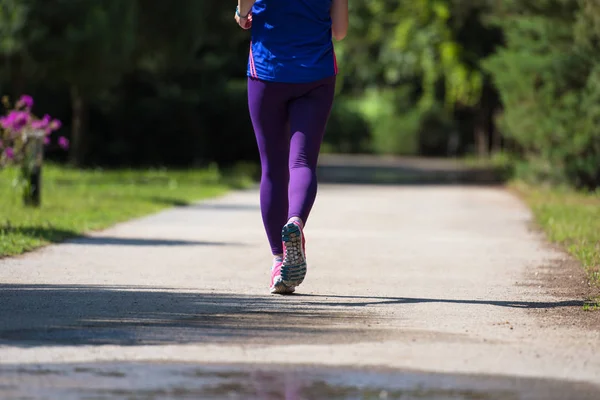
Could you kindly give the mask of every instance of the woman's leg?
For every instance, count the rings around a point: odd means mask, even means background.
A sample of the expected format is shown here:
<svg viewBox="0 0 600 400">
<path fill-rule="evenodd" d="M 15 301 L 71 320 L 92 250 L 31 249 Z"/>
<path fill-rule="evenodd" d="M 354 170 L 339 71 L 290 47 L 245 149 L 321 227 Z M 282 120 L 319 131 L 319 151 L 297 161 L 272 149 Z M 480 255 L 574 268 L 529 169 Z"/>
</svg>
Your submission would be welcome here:
<svg viewBox="0 0 600 400">
<path fill-rule="evenodd" d="M 289 164 L 290 175 L 288 223 L 282 228 L 282 239 L 284 250 L 284 256 L 281 267 L 281 276 L 283 284 L 287 287 L 294 288 L 304 281 L 307 271 L 306 255 L 304 250 L 305 240 L 303 232 L 303 228 L 316 198 L 317 189 L 316 166 L 326 124 L 330 114 L 335 90 L 335 77 L 302 87 L 297 96 L 288 104 L 291 133 Z"/>
<path fill-rule="evenodd" d="M 304 95 L 290 102 L 289 109 L 289 115 L 291 134 L 289 161 L 290 178 L 289 187 L 289 202 L 288 219 L 299 218 L 302 224 L 306 223 L 317 194 L 317 183 L 316 170 L 319 153 L 326 126 L 332 107 L 335 91 L 335 76 L 324 81 Z"/>
<path fill-rule="evenodd" d="M 283 84 L 265 82 L 253 79 L 248 79 L 248 100 L 250 113 L 256 137 L 261 163 L 262 171 L 260 189 L 260 199 L 262 218 L 273 255 L 281 255 L 283 251 L 281 237 L 282 228 L 287 221 L 288 205 L 288 191 L 289 173 L 288 169 L 289 147 L 289 140 L 288 115 L 286 91 Z"/>
</svg>

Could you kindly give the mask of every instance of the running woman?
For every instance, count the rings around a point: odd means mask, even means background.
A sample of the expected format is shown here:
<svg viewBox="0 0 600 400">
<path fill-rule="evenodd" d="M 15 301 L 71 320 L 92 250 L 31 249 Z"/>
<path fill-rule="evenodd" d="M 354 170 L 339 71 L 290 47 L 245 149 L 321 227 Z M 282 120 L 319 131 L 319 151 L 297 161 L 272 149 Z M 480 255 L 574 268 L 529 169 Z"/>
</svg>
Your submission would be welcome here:
<svg viewBox="0 0 600 400">
<path fill-rule="evenodd" d="M 249 110 L 259 150 L 262 170 L 260 190 L 260 200 L 263 222 L 274 259 L 272 264 L 270 290 L 274 294 L 292 293 L 304 280 L 307 269 L 304 228 L 317 194 L 316 166 L 325 129 L 332 107 L 338 70 L 332 38 L 342 40 L 346 35 L 348 27 L 348 0 L 239 0 L 234 18 L 243 29 L 251 29 L 250 53 L 247 70 Z"/>
</svg>

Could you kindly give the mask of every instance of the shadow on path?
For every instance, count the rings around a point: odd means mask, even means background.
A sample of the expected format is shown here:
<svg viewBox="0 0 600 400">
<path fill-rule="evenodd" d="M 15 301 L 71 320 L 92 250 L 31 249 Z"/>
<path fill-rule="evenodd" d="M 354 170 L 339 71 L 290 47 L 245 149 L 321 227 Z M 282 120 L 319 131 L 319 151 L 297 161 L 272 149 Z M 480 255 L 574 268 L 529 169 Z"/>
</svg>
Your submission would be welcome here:
<svg viewBox="0 0 600 400">
<path fill-rule="evenodd" d="M 7 234 L 15 234 L 47 241 L 51 243 L 59 243 L 67 241 L 71 244 L 93 246 L 106 246 L 110 245 L 123 246 L 208 246 L 244 246 L 244 243 L 228 242 L 194 241 L 171 239 L 133 238 L 126 238 L 103 236 L 82 236 L 76 231 L 47 227 L 6 227 L 1 229 Z"/>
<path fill-rule="evenodd" d="M 198 210 L 217 211 L 253 211 L 260 210 L 259 204 L 237 204 L 215 203 L 211 203 L 206 201 L 200 202 L 193 202 L 167 197 L 152 197 L 149 199 L 153 202 L 173 207 Z"/>
<path fill-rule="evenodd" d="M 35 238 L 52 243 L 59 243 L 67 241 L 71 244 L 94 246 L 105 246 L 109 245 L 126 246 L 244 246 L 244 243 L 200 241 L 195 241 L 171 239 L 133 238 L 107 237 L 109 236 L 82 236 L 76 231 L 47 227 L 6 227 L 1 229 L 7 234 L 17 235 Z"/>
<path fill-rule="evenodd" d="M 262 344 L 318 343 L 329 344 L 382 339 L 392 333 L 384 322 L 379 329 L 365 327 L 369 322 L 384 318 L 365 306 L 414 304 L 423 303 L 490 305 L 500 307 L 533 308 L 582 307 L 582 301 L 530 302 L 482 300 L 465 300 L 347 296 L 297 295 L 284 297 L 213 293 L 201 293 L 164 288 L 112 286 L 28 285 L 0 284 L 0 345 L 27 347 L 55 345 L 148 345 L 193 343 Z M 393 329 L 395 336 L 403 333 Z"/>
<path fill-rule="evenodd" d="M 406 298 L 402 297 L 398 298 L 382 297 L 354 296 L 320 295 L 300 294 L 296 294 L 295 297 L 317 298 L 330 299 L 338 299 L 336 303 L 324 303 L 342 307 L 363 307 L 373 305 L 413 304 L 425 303 L 487 305 L 502 307 L 530 309 L 541 309 L 571 307 L 582 307 L 585 301 L 579 300 L 572 300 L 548 302 L 507 301 L 483 300 L 438 299 L 424 298 Z"/>
<path fill-rule="evenodd" d="M 150 246 L 154 247 L 175 246 L 244 246 L 244 244 L 240 243 L 213 242 L 205 241 L 196 241 L 161 239 L 137 238 L 102 237 L 90 237 L 86 236 L 70 240 L 68 243 L 77 245 L 98 246 L 106 246 L 110 245 L 121 246 Z"/>
<path fill-rule="evenodd" d="M 146 345 L 200 343 L 276 343 L 281 344 L 303 342 L 318 340 L 322 343 L 337 343 L 342 335 L 361 334 L 365 313 L 327 309 L 319 302 L 300 304 L 292 298 L 173 291 L 161 288 L 51 285 L 6 285 L 0 285 L 0 344 L 23 347 L 58 345 Z"/>
<path fill-rule="evenodd" d="M 185 208 L 197 210 L 216 211 L 230 212 L 232 211 L 236 212 L 247 211 L 260 211 L 260 207 L 259 204 L 237 204 L 215 203 L 197 203 L 186 206 Z"/>
</svg>

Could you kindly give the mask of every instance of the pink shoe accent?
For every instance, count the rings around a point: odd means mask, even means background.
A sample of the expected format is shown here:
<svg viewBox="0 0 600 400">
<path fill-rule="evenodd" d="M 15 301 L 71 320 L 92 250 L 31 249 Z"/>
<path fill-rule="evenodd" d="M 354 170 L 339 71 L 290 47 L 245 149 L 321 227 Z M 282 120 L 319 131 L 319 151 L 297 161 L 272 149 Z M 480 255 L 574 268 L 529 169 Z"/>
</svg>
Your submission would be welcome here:
<svg viewBox="0 0 600 400">
<path fill-rule="evenodd" d="M 290 294 L 295 291 L 295 287 L 291 287 L 286 285 L 283 281 L 281 274 L 282 262 L 278 260 L 273 266 L 271 271 L 271 275 L 270 292 L 273 294 Z"/>
<path fill-rule="evenodd" d="M 279 261 L 273 265 L 271 272 L 271 281 L 270 286 L 272 289 L 277 281 L 277 280 L 281 278 L 281 271 L 282 263 L 283 262 Z"/>
</svg>

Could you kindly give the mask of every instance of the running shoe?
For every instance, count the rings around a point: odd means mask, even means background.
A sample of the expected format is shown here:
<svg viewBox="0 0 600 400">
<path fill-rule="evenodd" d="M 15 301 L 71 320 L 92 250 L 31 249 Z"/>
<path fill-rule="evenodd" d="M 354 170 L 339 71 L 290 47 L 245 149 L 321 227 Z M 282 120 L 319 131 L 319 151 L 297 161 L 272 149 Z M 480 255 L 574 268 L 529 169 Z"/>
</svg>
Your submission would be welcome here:
<svg viewBox="0 0 600 400">
<path fill-rule="evenodd" d="M 281 272 L 282 268 L 282 262 L 278 261 L 272 266 L 271 273 L 271 279 L 270 290 L 271 294 L 289 294 L 295 292 L 295 287 L 290 287 L 286 285 L 283 281 Z"/>
<path fill-rule="evenodd" d="M 305 238 L 299 222 L 294 221 L 285 225 L 282 230 L 282 237 L 284 254 L 281 269 L 281 277 L 284 284 L 289 287 L 294 287 L 298 286 L 304 281 L 307 270 L 307 265 L 305 253 Z"/>
</svg>

